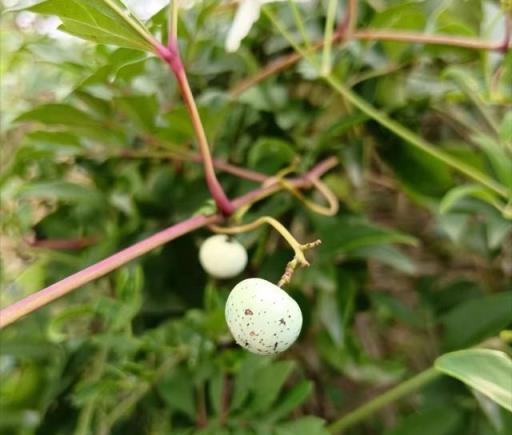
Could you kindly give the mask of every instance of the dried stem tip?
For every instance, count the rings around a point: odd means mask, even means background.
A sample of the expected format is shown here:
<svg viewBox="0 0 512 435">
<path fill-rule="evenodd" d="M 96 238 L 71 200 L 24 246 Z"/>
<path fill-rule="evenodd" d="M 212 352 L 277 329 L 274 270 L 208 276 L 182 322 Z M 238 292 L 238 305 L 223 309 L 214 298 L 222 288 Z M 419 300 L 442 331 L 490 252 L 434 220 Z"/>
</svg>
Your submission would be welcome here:
<svg viewBox="0 0 512 435">
<path fill-rule="evenodd" d="M 298 266 L 303 267 L 309 267 L 310 265 L 304 255 L 305 251 L 313 248 L 318 246 L 322 243 L 320 239 L 312 242 L 301 245 L 298 246 L 298 249 L 294 249 L 295 251 L 295 255 L 293 259 L 287 264 L 285 271 L 280 280 L 278 284 L 279 287 L 282 287 L 290 282 L 292 277 L 295 270 Z"/>
</svg>

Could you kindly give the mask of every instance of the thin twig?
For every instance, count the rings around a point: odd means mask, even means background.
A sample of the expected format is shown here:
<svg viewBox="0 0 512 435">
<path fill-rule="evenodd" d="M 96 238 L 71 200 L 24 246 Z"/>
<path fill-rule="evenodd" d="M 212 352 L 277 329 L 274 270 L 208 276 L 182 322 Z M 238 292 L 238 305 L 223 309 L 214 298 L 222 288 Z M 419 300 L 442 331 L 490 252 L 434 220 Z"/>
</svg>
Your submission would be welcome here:
<svg viewBox="0 0 512 435">
<path fill-rule="evenodd" d="M 26 315 L 62 297 L 76 289 L 99 278 L 162 245 L 183 235 L 205 226 L 222 222 L 222 214 L 207 216 L 195 216 L 159 232 L 131 246 L 120 251 L 115 254 L 72 275 L 13 304 L 0 311 L 0 330 Z M 319 163 L 307 173 L 290 181 L 295 188 L 309 188 L 313 186 L 310 179 L 318 178 L 338 164 L 336 157 L 331 157 Z M 282 189 L 280 185 L 278 183 L 256 189 L 234 200 L 232 205 L 237 208 L 253 203 Z"/>
<path fill-rule="evenodd" d="M 41 240 L 35 239 L 25 239 L 25 241 L 30 247 L 35 248 L 47 249 L 64 250 L 77 250 L 86 247 L 94 245 L 98 242 L 98 239 L 94 237 L 88 237 L 90 238 L 66 239 L 45 239 Z"/>
<path fill-rule="evenodd" d="M 367 29 L 363 29 L 350 34 L 343 33 L 338 31 L 333 37 L 333 43 L 341 43 L 351 40 L 361 40 L 376 41 L 380 40 L 400 42 L 419 43 L 431 45 L 441 45 L 461 47 L 470 49 L 506 52 L 510 48 L 512 44 L 509 38 L 502 42 L 488 42 L 473 38 L 457 37 L 441 35 L 433 35 L 417 33 Z M 270 63 L 254 75 L 239 82 L 230 91 L 230 96 L 237 99 L 243 92 L 268 78 L 273 75 L 292 66 L 303 58 L 302 53 L 294 52 L 277 59 Z M 313 44 L 308 52 L 323 49 L 323 41 Z"/>
<path fill-rule="evenodd" d="M 126 158 L 131 158 L 135 159 L 139 158 L 152 159 L 163 159 L 183 161 L 188 161 L 196 163 L 202 163 L 203 161 L 201 156 L 197 154 L 187 153 L 175 153 L 167 151 L 157 152 L 148 152 L 140 151 L 124 150 L 119 153 L 119 156 Z M 266 181 L 270 176 L 260 172 L 234 165 L 220 159 L 213 159 L 213 164 L 216 169 L 226 172 L 241 178 L 260 183 Z"/>
<path fill-rule="evenodd" d="M 404 42 L 428 44 L 433 45 L 440 45 L 453 46 L 471 49 L 477 49 L 495 51 L 503 50 L 504 46 L 504 42 L 490 42 L 475 38 L 457 37 L 446 35 L 437 35 L 389 30 L 365 29 L 354 32 L 351 36 L 352 39 L 375 41 L 379 40 L 384 41 Z M 510 48 L 510 42 L 507 47 Z"/>
</svg>

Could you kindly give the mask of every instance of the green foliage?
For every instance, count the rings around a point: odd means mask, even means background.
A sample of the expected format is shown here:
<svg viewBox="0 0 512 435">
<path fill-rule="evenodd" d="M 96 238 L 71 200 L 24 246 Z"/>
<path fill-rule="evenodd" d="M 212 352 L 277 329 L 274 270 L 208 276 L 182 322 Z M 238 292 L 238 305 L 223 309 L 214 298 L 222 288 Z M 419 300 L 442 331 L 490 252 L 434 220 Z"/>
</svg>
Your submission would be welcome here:
<svg viewBox="0 0 512 435">
<path fill-rule="evenodd" d="M 485 395 L 512 412 L 512 361 L 510 357 L 503 352 L 483 349 L 468 349 L 443 355 L 437 359 L 435 365 L 437 369 L 451 376 L 456 378 Z"/>
<path fill-rule="evenodd" d="M 0 334 L 0 433 L 5 434 L 298 434 L 327 434 L 326 421 L 333 421 L 431 364 L 446 375 L 419 393 L 420 399 L 387 403 L 386 412 L 367 416 L 353 434 L 504 435 L 512 431 L 510 408 L 510 343 L 504 330 L 512 326 L 512 227 L 510 205 L 512 182 L 512 56 L 453 47 L 385 41 L 355 41 L 333 48 L 333 76 L 371 107 L 357 105 L 305 61 L 290 65 L 237 94 L 238 84 L 289 52 L 289 44 L 265 18 L 255 25 L 237 53 L 225 53 L 223 40 L 234 15 L 215 0 L 206 0 L 180 12 L 178 36 L 183 59 L 214 157 L 271 176 L 288 167 L 301 174 L 329 155 L 337 156 L 341 163 L 323 179 L 340 202 L 340 213 L 331 217 L 318 216 L 288 192 L 281 192 L 251 207 L 243 218 L 248 221 L 268 214 L 280 220 L 302 243 L 320 238 L 323 245 L 307 253 L 312 267 L 296 272 L 288 288 L 303 310 L 304 326 L 298 342 L 286 353 L 275 358 L 250 355 L 235 346 L 224 322 L 224 303 L 236 280 L 218 282 L 207 277 L 198 264 L 198 245 L 210 233 L 205 229 L 182 236 L 3 330 Z M 2 156 L 0 177 L 2 250 L 2 308 L 194 214 L 214 212 L 197 155 L 193 125 L 167 66 L 153 55 L 155 42 L 167 40 L 167 9 L 142 23 L 118 0 L 47 0 L 27 8 L 38 16 L 57 15 L 62 21 L 61 30 L 79 38 L 55 38 L 15 24 L 20 12 L 6 13 L 2 42 Z M 358 27 L 479 37 L 494 29 L 499 34 L 503 17 L 493 2 L 475 1 L 359 2 Z M 238 236 L 249 252 L 250 266 L 239 278 L 257 276 L 277 282 L 292 254 L 272 230 L 263 229 Z M 323 33 L 324 8 L 299 4 L 309 36 L 318 41 Z M 245 194 L 259 184 L 219 171 L 219 177 L 230 198 Z M 299 35 L 285 3 L 269 6 L 295 36 Z M 434 154 L 410 143 L 410 134 L 434 148 Z M 400 134 L 381 121 L 384 115 L 410 133 Z M 316 202 L 324 201 L 317 191 L 304 192 Z M 501 351 L 464 348 L 485 345 L 498 347 Z"/>
<path fill-rule="evenodd" d="M 46 0 L 29 8 L 30 11 L 42 14 L 59 16 L 62 20 L 62 30 L 73 35 L 102 44 L 112 44 L 124 47 L 152 51 L 152 46 L 150 42 L 150 35 L 141 23 L 124 9 L 123 3 L 119 0 L 95 0 L 87 2 L 76 0 Z"/>
</svg>

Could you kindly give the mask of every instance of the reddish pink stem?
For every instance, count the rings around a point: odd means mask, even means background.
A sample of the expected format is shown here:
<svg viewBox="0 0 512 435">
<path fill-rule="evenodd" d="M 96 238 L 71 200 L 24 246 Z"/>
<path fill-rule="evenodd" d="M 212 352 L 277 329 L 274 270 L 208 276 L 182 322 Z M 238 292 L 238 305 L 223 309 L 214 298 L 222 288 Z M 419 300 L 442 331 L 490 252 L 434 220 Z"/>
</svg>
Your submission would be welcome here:
<svg viewBox="0 0 512 435">
<path fill-rule="evenodd" d="M 172 226 L 113 255 L 29 296 L 11 305 L 0 311 L 0 330 L 24 316 L 40 308 L 80 287 L 97 279 L 160 246 L 185 234 L 207 225 L 219 223 L 223 219 L 221 215 L 204 216 L 200 215 L 191 218 Z M 311 179 L 319 177 L 332 168 L 337 165 L 337 159 L 333 157 L 320 163 L 304 175 L 289 182 L 296 188 L 311 187 Z M 235 200 L 234 203 L 237 208 L 253 203 L 279 190 L 280 186 L 276 184 L 257 189 Z"/>
<path fill-rule="evenodd" d="M 215 216 L 196 216 L 170 227 L 107 258 L 76 273 L 11 305 L 0 311 L 0 329 L 6 326 L 27 314 L 32 312 L 65 295 L 71 291 L 101 277 L 123 265 L 145 254 L 153 249 L 196 229 L 206 225 L 222 221 L 221 217 Z"/>
<path fill-rule="evenodd" d="M 170 41 L 169 48 L 159 44 L 156 48 L 158 55 L 169 65 L 175 76 L 184 101 L 190 116 L 195 132 L 203 162 L 206 180 L 208 188 L 220 212 L 227 217 L 233 214 L 235 209 L 226 195 L 216 176 L 212 158 L 205 131 L 188 81 L 187 76 L 180 57 L 177 41 Z"/>
</svg>

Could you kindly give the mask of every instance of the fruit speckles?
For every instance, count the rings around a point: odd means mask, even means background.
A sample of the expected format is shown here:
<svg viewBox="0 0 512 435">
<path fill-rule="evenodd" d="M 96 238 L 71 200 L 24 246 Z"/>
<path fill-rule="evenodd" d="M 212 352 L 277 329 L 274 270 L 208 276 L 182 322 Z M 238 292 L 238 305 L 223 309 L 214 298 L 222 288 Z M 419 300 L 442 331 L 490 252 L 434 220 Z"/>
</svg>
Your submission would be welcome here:
<svg viewBox="0 0 512 435">
<path fill-rule="evenodd" d="M 284 351 L 298 338 L 302 325 L 302 314 L 298 305 L 287 293 L 275 285 L 265 280 L 257 278 L 251 278 L 241 282 L 231 291 L 226 304 L 225 313 L 228 326 L 237 343 L 251 352 L 261 354 L 274 354 Z"/>
</svg>

